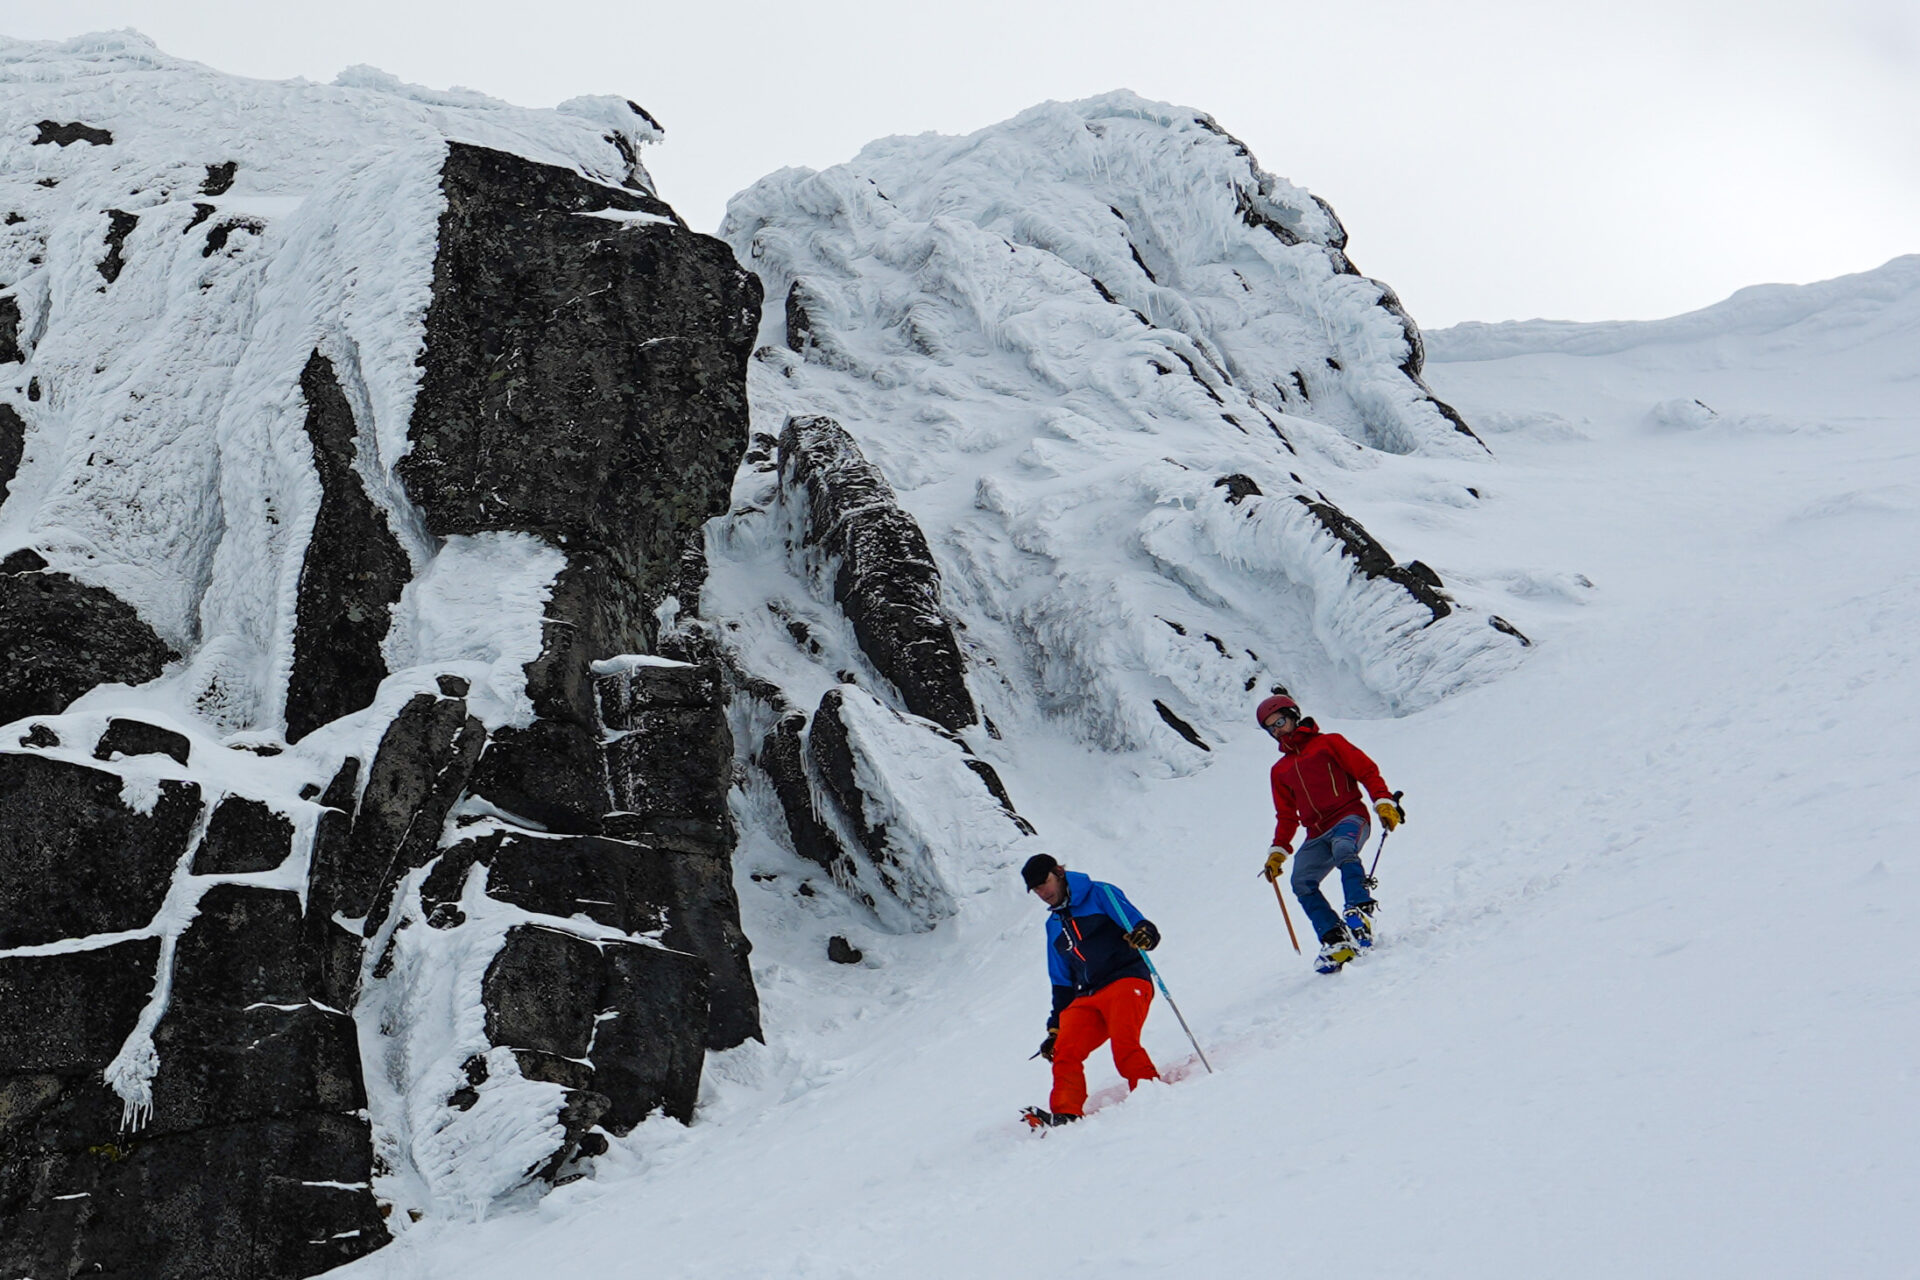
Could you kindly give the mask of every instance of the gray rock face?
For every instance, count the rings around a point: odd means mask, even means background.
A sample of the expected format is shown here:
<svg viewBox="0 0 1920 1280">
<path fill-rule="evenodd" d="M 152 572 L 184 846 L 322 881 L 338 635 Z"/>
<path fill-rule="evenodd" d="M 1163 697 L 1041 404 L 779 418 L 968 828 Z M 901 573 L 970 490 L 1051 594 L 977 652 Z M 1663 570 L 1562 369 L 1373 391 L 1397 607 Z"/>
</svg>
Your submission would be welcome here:
<svg viewBox="0 0 1920 1280">
<path fill-rule="evenodd" d="M 0 295 L 0 363 L 13 363 L 25 361 L 25 354 L 19 342 L 21 315 L 18 299 L 14 294 Z"/>
<path fill-rule="evenodd" d="M 965 666 L 952 627 L 940 609 L 939 573 L 921 528 L 897 502 L 883 475 L 867 461 L 850 435 L 829 418 L 814 416 L 789 417 L 778 441 L 781 484 L 803 493 L 807 524 L 803 541 L 830 565 L 833 597 L 849 618 L 862 649 L 878 670 L 897 688 L 908 710 L 956 731 L 978 720 L 965 680 Z"/>
<path fill-rule="evenodd" d="M 370 936 L 384 919 L 396 879 L 408 869 L 424 865 L 434 854 L 444 818 L 458 799 L 485 744 L 486 728 L 468 714 L 464 700 L 421 694 L 410 700 L 388 728 L 372 763 L 348 839 L 337 847 L 317 848 L 309 885 L 312 902 L 325 919 L 337 915 L 366 922 L 364 934 Z"/>
<path fill-rule="evenodd" d="M 0 502 L 5 500 L 23 457 L 26 424 L 17 411 L 10 405 L 0 401 Z"/>
<path fill-rule="evenodd" d="M 161 944 L 153 938 L 48 957 L 0 957 L 0 1006 L 19 1016 L 0 1022 L 0 1266 L 7 1274 L 278 1277 L 304 1275 L 348 1260 L 386 1241 L 385 1229 L 365 1186 L 371 1155 L 356 1031 L 349 1016 L 313 1005 L 303 973 L 302 922 L 296 894 L 227 884 L 210 889 L 177 948 L 167 1005 L 151 1040 L 163 1068 L 153 1080 L 152 1105 L 136 1133 L 128 1133 L 121 1100 L 104 1085 L 101 1072 L 120 1052 L 152 990 Z"/>
<path fill-rule="evenodd" d="M 833 828 L 822 819 L 815 805 L 806 772 L 803 734 L 807 726 L 806 713 L 790 708 L 783 713 L 763 740 L 758 762 L 767 775 L 780 803 L 795 853 L 831 873 L 845 862 L 846 852 Z"/>
<path fill-rule="evenodd" d="M 392 607 L 412 574 L 409 560 L 380 510 L 372 503 L 355 468 L 357 427 L 331 363 L 315 351 L 300 377 L 307 408 L 306 427 L 323 493 L 299 581 L 293 660 L 286 698 L 286 740 L 296 742 L 316 727 L 369 705 L 387 673 L 380 646 L 389 629 Z"/>
<path fill-rule="evenodd" d="M 706 970 L 711 1010 L 703 1009 L 697 1032 L 708 1048 L 723 1049 L 760 1036 L 759 1009 L 748 960 L 751 947 L 740 927 L 727 850 L 705 849 L 682 838 L 617 839 L 603 836 L 531 837 L 497 831 L 447 848 L 422 891 L 430 918 L 451 922 L 460 891 L 472 866 L 487 867 L 487 896 L 560 921 L 578 914 L 623 932 L 657 935 L 664 947 L 699 958 Z"/>
<path fill-rule="evenodd" d="M 294 833 L 292 821 L 263 802 L 239 796 L 228 796 L 220 802 L 195 853 L 192 870 L 195 875 L 226 875 L 271 870 L 281 865 L 292 852 Z"/>
<path fill-rule="evenodd" d="M 0 753 L 0 949 L 79 939 L 90 945 L 48 956 L 0 955 L 0 1275 L 279 1280 L 332 1268 L 383 1244 L 365 1077 L 379 1068 L 408 1090 L 405 1056 L 363 1064 L 355 1014 L 401 1007 L 437 957 L 409 946 L 423 937 L 478 947 L 488 1041 L 443 1121 L 519 1070 L 504 1106 L 554 1109 L 525 1117 L 527 1134 L 562 1134 L 550 1151 L 491 1184 L 551 1176 L 655 1112 L 691 1119 L 706 1051 L 759 1035 L 759 1013 L 731 879 L 731 740 L 714 656 L 685 630 L 662 636 L 655 609 L 677 594 L 684 627 L 699 594 L 701 524 L 722 510 L 746 435 L 745 366 L 757 321 L 760 288 L 722 243 L 690 232 L 654 197 L 504 154 L 454 143 L 441 176 L 446 197 L 407 455 L 396 472 L 413 510 L 364 480 L 370 427 L 355 420 L 352 373 L 313 353 L 299 379 L 320 499 L 301 559 L 284 721 L 290 742 L 373 705 L 388 674 L 382 646 L 413 568 L 395 530 L 434 536 L 526 532 L 565 553 L 527 683 L 534 719 L 490 733 L 465 702 L 476 681 L 448 672 L 399 707 L 365 762 L 249 795 L 201 740 L 133 719 L 113 719 L 90 768 L 46 753 L 88 729 L 23 724 Z M 55 714 L 100 682 L 152 680 L 175 656 L 122 600 L 74 580 L 25 547 L 0 559 L 0 723 Z M 145 267 L 136 251 L 152 228 L 124 211 L 100 210 L 91 226 L 104 293 Z M 0 485 L 14 477 L 27 430 L 16 410 L 0 404 Z M 199 880 L 303 865 L 307 892 Z M 534 923 L 465 920 L 474 869 L 500 912 L 531 911 Z M 595 678 L 596 661 L 664 650 L 692 660 Z M 18 302 L 0 296 L 0 356 L 21 359 Z M 203 206 L 209 255 L 245 224 Z M 43 129 L 49 143 L 110 142 L 80 125 Z M 208 195 L 233 183 L 235 163 L 207 165 Z M 382 1024 L 369 1044 L 395 1044 L 408 1028 Z M 189 917 L 168 890 L 200 894 Z"/>
<path fill-rule="evenodd" d="M 85 585 L 60 572 L 0 573 L 0 652 L 8 656 L 0 668 L 0 724 L 30 715 L 59 713 L 77 696 L 103 682 L 143 683 L 158 676 L 166 663 L 178 657 L 130 607 L 103 588 Z"/>
<path fill-rule="evenodd" d="M 0 751 L 0 914 L 0 949 L 142 928 L 159 909 L 175 867 L 185 853 L 200 807 L 199 787 L 191 783 L 162 781 L 150 810 L 143 812 L 126 802 L 119 775 L 33 754 Z"/>
<path fill-rule="evenodd" d="M 453 143 L 442 176 L 446 194 L 421 386 L 400 475 L 435 535 L 514 529 L 541 534 L 570 552 L 605 557 L 593 583 L 592 617 L 580 619 L 589 648 L 603 654 L 650 650 L 653 606 L 672 589 L 684 535 L 726 506 L 734 465 L 746 442 L 745 368 L 757 322 L 761 289 L 722 242 L 684 230 L 666 206 L 645 193 L 602 186 L 566 171 L 493 151 Z M 659 221 L 623 221 L 586 215 L 603 211 L 639 213 Z"/>
<path fill-rule="evenodd" d="M 0 1171 L 0 1266 L 8 1275 L 64 1277 L 86 1275 L 223 1280 L 304 1277 L 339 1266 L 386 1243 L 388 1232 L 364 1186 L 373 1153 L 364 1119 L 310 1114 L 223 1125 L 146 1141 L 99 1143 L 95 1147 L 10 1160 Z"/>
<path fill-rule="evenodd" d="M 512 931 L 487 973 L 483 989 L 489 1038 L 496 1044 L 575 1060 L 591 1058 L 607 1125 L 616 1134 L 628 1131 L 656 1107 L 682 1121 L 691 1120 L 704 1050 L 705 1035 L 686 1036 L 687 1025 L 703 1022 L 707 1001 L 704 964 L 683 953 L 631 943 L 594 943 L 555 929 L 524 927 Z"/>
</svg>

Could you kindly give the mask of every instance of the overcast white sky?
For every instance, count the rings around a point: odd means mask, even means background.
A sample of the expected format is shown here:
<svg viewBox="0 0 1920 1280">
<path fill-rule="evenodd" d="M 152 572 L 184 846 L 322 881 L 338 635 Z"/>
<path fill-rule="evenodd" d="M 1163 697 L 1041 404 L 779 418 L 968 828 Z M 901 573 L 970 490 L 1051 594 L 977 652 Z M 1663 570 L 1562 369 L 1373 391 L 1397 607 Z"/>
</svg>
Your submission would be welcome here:
<svg viewBox="0 0 1920 1280">
<path fill-rule="evenodd" d="M 1118 87 L 1209 111 L 1271 170 L 1312 189 L 1341 212 L 1358 266 L 1395 286 L 1417 320 L 1430 328 L 1466 319 L 1658 317 L 1708 304 L 1749 283 L 1808 281 L 1865 269 L 1920 248 L 1920 0 L 1649 0 L 1278 3 L 1268 0 L 982 0 L 961 4 L 738 0 L 725 4 L 527 0 L 0 0 L 0 34 L 45 40 L 131 25 L 171 52 L 243 76 L 327 80 L 361 62 L 432 87 L 471 87 L 522 105 L 548 106 L 581 93 L 620 93 L 641 102 L 668 130 L 646 159 L 664 194 L 696 228 L 714 230 L 728 197 L 773 168 L 840 163 L 874 136 L 973 131 L 1042 100 L 1084 97 Z"/>
</svg>

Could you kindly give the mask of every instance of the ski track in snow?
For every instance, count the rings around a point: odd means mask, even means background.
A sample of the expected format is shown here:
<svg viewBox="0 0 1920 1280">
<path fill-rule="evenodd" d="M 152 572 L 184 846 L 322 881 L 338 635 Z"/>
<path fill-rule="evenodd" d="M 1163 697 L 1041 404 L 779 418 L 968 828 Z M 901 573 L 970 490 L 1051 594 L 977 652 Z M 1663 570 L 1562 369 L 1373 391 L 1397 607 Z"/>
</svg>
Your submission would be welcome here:
<svg viewBox="0 0 1920 1280">
<path fill-rule="evenodd" d="M 737 878 L 770 1040 L 712 1058 L 698 1123 L 650 1122 L 600 1160 L 597 1175 L 480 1225 L 426 1223 L 341 1276 L 506 1280 L 540 1270 L 709 1277 L 1037 1276 L 1072 1268 L 1109 1276 L 1282 1274 L 1347 1266 L 1389 1276 L 1893 1275 L 1909 1268 L 1920 1113 L 1912 1104 L 1920 1038 L 1914 795 L 1920 504 L 1910 337 L 1920 294 L 1908 286 L 1879 298 L 1880 329 L 1845 342 L 1801 341 L 1671 327 L 1640 345 L 1550 335 L 1522 354 L 1436 365 L 1434 388 L 1495 433 L 1496 459 L 1388 458 L 1335 497 L 1384 540 L 1414 539 L 1443 575 L 1504 598 L 1537 649 L 1517 671 L 1399 720 L 1330 720 L 1378 760 L 1410 813 L 1381 858 L 1381 947 L 1332 979 L 1293 955 L 1260 867 L 1271 820 L 1264 784 L 1272 749 L 1250 724 L 1188 778 L 1040 730 L 998 745 L 1013 799 L 1069 865 L 1122 885 L 1166 934 L 1156 960 L 1217 1070 L 1141 1091 L 1074 1128 L 1032 1139 L 1015 1113 L 1045 1099 L 1048 1071 L 1032 1054 L 1047 1010 L 1040 910 L 1005 870 L 955 883 L 960 912 L 932 934 L 884 934 L 792 856 L 759 840 L 740 849 Z M 1162 1064 L 1191 1053 L 1169 1010 L 1154 1009 L 1145 1043 Z M 1682 430 L 1651 417 L 1654 405 L 1698 397 L 1715 415 Z M 824 960 L 832 932 L 865 950 L 858 966 Z M 1112 1087 L 1111 1061 L 1096 1054 L 1089 1083 Z"/>
</svg>

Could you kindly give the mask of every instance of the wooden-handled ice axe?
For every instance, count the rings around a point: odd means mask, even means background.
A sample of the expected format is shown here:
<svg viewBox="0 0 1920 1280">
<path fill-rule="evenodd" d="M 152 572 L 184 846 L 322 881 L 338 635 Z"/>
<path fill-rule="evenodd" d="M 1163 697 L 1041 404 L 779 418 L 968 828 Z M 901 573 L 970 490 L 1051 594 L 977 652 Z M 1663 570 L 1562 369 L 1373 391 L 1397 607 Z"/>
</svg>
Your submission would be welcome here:
<svg viewBox="0 0 1920 1280">
<path fill-rule="evenodd" d="M 1298 955 L 1302 952 L 1285 903 L 1284 895 L 1275 876 L 1268 876 L 1269 882 L 1274 889 L 1293 948 Z M 1264 868 L 1258 874 L 1266 875 Z"/>
</svg>

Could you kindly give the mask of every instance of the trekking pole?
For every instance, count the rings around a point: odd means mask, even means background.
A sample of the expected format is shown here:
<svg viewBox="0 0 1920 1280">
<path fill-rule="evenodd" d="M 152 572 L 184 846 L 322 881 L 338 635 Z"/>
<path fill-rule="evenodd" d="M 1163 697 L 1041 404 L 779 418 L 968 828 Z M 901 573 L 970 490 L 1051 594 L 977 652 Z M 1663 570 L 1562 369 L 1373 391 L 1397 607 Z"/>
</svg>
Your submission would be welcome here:
<svg viewBox="0 0 1920 1280">
<path fill-rule="evenodd" d="M 1383 824 L 1380 840 L 1376 847 L 1376 853 L 1368 872 L 1365 883 L 1370 891 L 1377 887 L 1377 879 L 1375 874 L 1385 841 L 1390 832 Z M 1404 792 L 1393 792 L 1392 797 L 1398 808 L 1398 803 Z"/>
<path fill-rule="evenodd" d="M 1136 952 L 1146 964 L 1155 982 L 1196 1051 L 1197 1056 L 1210 1075 L 1214 1072 L 1179 1009 L 1159 972 L 1148 954 L 1143 951 Z M 1117 923 L 1124 924 L 1124 915 L 1114 897 L 1110 886 L 1102 883 L 1101 887 L 1111 915 Z"/>
</svg>

